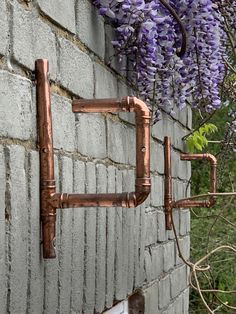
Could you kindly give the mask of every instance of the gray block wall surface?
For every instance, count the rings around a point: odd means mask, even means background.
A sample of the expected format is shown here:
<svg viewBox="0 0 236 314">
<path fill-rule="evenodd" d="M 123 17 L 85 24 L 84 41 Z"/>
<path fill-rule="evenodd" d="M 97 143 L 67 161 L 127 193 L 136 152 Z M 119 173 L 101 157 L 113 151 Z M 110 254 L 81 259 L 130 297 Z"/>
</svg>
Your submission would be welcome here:
<svg viewBox="0 0 236 314">
<path fill-rule="evenodd" d="M 179 159 L 180 153 L 184 151 L 184 145 L 181 139 L 191 127 L 191 109 L 187 107 L 172 118 L 162 111 L 162 119 L 151 128 L 151 168 L 152 190 L 147 200 L 136 208 L 89 208 L 57 209 L 56 259 L 46 260 L 42 259 L 39 193 L 39 153 L 37 139 L 37 107 L 35 94 L 34 63 L 37 58 L 49 58 L 54 149 L 55 172 L 57 191 L 67 193 L 117 193 L 134 190 L 135 166 L 135 122 L 133 114 L 72 114 L 72 104 L 73 98 L 112 98 L 138 94 L 127 82 L 115 59 L 108 65 L 109 58 L 113 50 L 110 41 L 115 35 L 114 30 L 99 16 L 96 8 L 87 0 L 53 1 L 38 0 L 34 1 L 0 0 L 0 203 L 0 314 L 55 314 L 89 314 L 100 313 L 113 307 L 117 302 L 125 300 L 137 290 L 141 291 L 145 300 L 145 314 L 188 314 L 188 270 L 178 255 L 173 232 L 165 230 L 164 197 L 164 153 L 163 140 L 166 135 L 171 136 L 173 191 L 174 199 L 181 199 L 190 193 L 187 184 L 191 174 L 190 164 Z M 190 215 L 188 210 L 174 210 L 173 215 L 183 255 L 188 259 L 190 248 Z"/>
</svg>

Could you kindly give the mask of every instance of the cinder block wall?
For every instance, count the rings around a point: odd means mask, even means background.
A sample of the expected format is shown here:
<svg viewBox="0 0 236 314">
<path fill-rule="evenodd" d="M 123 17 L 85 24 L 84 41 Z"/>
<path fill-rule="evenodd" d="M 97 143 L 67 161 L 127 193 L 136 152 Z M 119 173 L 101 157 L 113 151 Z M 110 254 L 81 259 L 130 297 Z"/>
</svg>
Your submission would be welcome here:
<svg viewBox="0 0 236 314">
<path fill-rule="evenodd" d="M 48 58 L 50 63 L 53 124 L 57 189 L 64 192 L 89 192 L 93 193 L 130 191 L 134 189 L 135 155 L 135 131 L 133 115 L 89 114 L 72 114 L 70 101 L 75 97 L 91 98 L 120 97 L 133 93 L 120 73 L 118 63 L 114 59 L 110 67 L 105 62 L 113 52 L 110 42 L 115 33 L 97 13 L 96 9 L 86 0 L 8 0 L 0 0 L 0 292 L 0 313 L 22 314 L 27 313 L 41 314 L 100 313 L 117 301 L 125 299 L 140 287 L 145 297 L 145 314 L 166 313 L 188 313 L 187 269 L 177 255 L 173 233 L 165 231 L 165 221 L 163 209 L 164 173 L 163 137 L 169 134 L 172 138 L 174 193 L 176 199 L 184 197 L 186 193 L 187 181 L 190 176 L 190 164 L 179 160 L 179 155 L 183 148 L 182 137 L 191 126 L 191 110 L 187 109 L 171 118 L 164 113 L 161 121 L 152 128 L 151 151 L 152 192 L 145 204 L 133 209 L 111 208 L 86 208 L 57 210 L 57 260 L 45 260 L 41 257 L 39 199 L 39 158 L 37 140 L 35 87 L 32 74 L 36 58 Z M 173 212 L 183 252 L 187 258 L 189 254 L 189 233 L 190 221 L 188 209 Z"/>
</svg>

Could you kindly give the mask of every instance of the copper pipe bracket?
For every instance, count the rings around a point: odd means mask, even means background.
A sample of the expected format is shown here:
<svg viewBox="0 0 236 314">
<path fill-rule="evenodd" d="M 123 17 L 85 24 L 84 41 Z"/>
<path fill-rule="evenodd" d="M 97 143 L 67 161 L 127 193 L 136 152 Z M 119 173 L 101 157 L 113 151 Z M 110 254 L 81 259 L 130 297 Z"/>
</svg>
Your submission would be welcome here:
<svg viewBox="0 0 236 314">
<path fill-rule="evenodd" d="M 72 104 L 72 109 L 74 113 L 83 112 L 131 112 L 135 112 L 136 116 L 136 172 L 135 191 L 130 193 L 89 194 L 78 194 L 56 193 L 54 173 L 54 156 L 53 145 L 52 122 L 50 95 L 50 87 L 48 79 L 48 60 L 44 59 L 38 59 L 35 64 L 36 84 L 38 115 L 38 123 L 40 162 L 40 199 L 42 230 L 43 252 L 43 258 L 56 258 L 55 246 L 56 226 L 56 208 L 63 208 L 92 207 L 135 207 L 144 202 L 150 192 L 151 187 L 150 170 L 150 113 L 145 103 L 134 97 L 127 97 L 120 99 L 74 100 Z"/>
<path fill-rule="evenodd" d="M 171 149 L 170 145 L 171 145 L 169 137 L 164 137 L 164 159 L 165 165 L 164 163 L 165 179 L 165 189 L 164 204 L 166 220 L 166 229 L 171 231 L 172 227 L 172 220 L 171 213 L 173 208 L 183 208 L 200 207 L 204 207 L 209 208 L 215 204 L 215 197 L 210 195 L 208 200 L 197 201 L 191 198 L 187 198 L 178 200 L 173 202 L 172 195 L 172 187 L 171 164 Z M 216 193 L 216 175 L 217 159 L 212 155 L 207 153 L 205 154 L 181 154 L 180 157 L 181 160 L 189 161 L 194 160 L 206 160 L 210 162 L 210 188 L 209 193 Z"/>
</svg>

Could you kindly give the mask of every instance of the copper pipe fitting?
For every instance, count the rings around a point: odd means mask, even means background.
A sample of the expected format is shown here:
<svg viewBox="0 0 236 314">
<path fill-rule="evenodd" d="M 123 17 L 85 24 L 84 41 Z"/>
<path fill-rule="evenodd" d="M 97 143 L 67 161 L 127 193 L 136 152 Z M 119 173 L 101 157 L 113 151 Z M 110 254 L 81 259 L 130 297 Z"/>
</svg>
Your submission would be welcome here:
<svg viewBox="0 0 236 314">
<path fill-rule="evenodd" d="M 165 209 L 166 221 L 166 229 L 172 229 L 171 212 L 173 208 L 183 208 L 200 207 L 204 207 L 209 208 L 215 204 L 215 197 L 210 195 L 208 200 L 199 201 L 188 198 L 182 199 L 175 201 L 172 200 L 172 189 L 171 166 L 171 157 L 170 138 L 165 136 L 164 142 L 165 178 L 165 195 L 164 200 L 165 204 L 164 205 Z M 217 160 L 213 155 L 209 154 L 181 154 L 180 159 L 183 160 L 206 160 L 210 162 L 210 193 L 216 193 L 216 174 Z"/>
<path fill-rule="evenodd" d="M 134 97 L 127 97 L 120 99 L 78 100 L 74 100 L 72 107 L 74 113 L 79 112 L 120 112 L 122 111 L 135 112 L 136 116 L 136 170 L 135 191 L 130 193 L 90 194 L 78 194 L 56 193 L 54 174 L 53 143 L 50 95 L 50 86 L 48 80 L 48 60 L 44 59 L 36 60 L 36 86 L 37 94 L 38 116 L 39 141 L 40 151 L 40 199 L 42 228 L 43 248 L 43 254 L 44 258 L 56 258 L 54 243 L 56 232 L 56 208 L 91 207 L 134 207 L 139 205 L 145 201 L 150 192 L 151 187 L 150 170 L 150 112 L 144 102 Z"/>
</svg>

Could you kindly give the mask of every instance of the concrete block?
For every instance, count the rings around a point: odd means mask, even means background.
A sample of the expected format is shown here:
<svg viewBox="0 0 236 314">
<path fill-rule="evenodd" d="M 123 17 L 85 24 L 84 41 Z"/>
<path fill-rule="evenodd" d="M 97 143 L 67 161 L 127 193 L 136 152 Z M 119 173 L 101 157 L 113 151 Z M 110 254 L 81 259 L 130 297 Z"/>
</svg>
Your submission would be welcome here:
<svg viewBox="0 0 236 314">
<path fill-rule="evenodd" d="M 31 85 L 29 80 L 20 77 L 16 75 L 11 74 L 5 71 L 0 71 L 0 132 L 1 136 L 6 137 L 16 138 L 26 140 L 35 136 L 36 128 L 36 116 L 35 109 L 32 104 L 31 89 Z"/>
<path fill-rule="evenodd" d="M 163 211 L 157 211 L 157 241 L 159 242 L 163 242 L 167 240 L 168 238 L 168 231 L 166 229 L 165 215 Z"/>
<path fill-rule="evenodd" d="M 151 149 L 151 154 L 150 159 L 151 157 L 151 162 L 150 167 L 151 171 L 156 171 L 161 174 L 164 174 L 164 149 L 162 145 L 153 140 L 151 140 L 151 146 L 150 151 Z"/>
<path fill-rule="evenodd" d="M 128 171 L 123 171 L 122 176 L 123 174 L 123 188 L 125 192 L 131 192 L 135 190 L 135 175 L 134 170 L 126 170 Z"/>
<path fill-rule="evenodd" d="M 121 81 L 118 81 L 118 97 L 121 98 L 134 95 L 134 93 L 130 87 L 125 84 Z M 131 124 L 135 125 L 135 114 L 133 111 L 132 113 L 126 112 L 120 112 L 119 115 L 120 118 L 125 121 Z"/>
<path fill-rule="evenodd" d="M 164 113 L 162 114 L 163 124 L 163 135 L 165 136 L 169 136 L 171 138 L 171 142 L 174 143 L 175 138 L 176 134 L 174 132 L 174 125 L 173 121 L 168 114 Z"/>
<path fill-rule="evenodd" d="M 77 114 L 76 118 L 76 122 L 77 148 L 80 153 L 87 156 L 99 158 L 105 158 L 107 154 L 106 153 L 106 131 L 105 118 L 100 114 L 96 114 L 80 113 L 82 114 Z"/>
<path fill-rule="evenodd" d="M 145 274 L 144 257 L 145 247 L 146 231 L 145 220 L 146 216 L 144 204 L 141 204 L 140 207 L 140 248 L 139 252 L 140 260 L 140 267 L 139 265 L 140 271 L 139 273 L 140 277 L 140 281 L 141 283 L 144 282 L 145 278 Z"/>
<path fill-rule="evenodd" d="M 178 178 L 180 173 L 180 162 L 183 162 L 181 161 L 180 160 L 180 154 L 176 151 L 172 149 L 171 150 L 171 162 L 172 166 L 171 169 L 172 177 L 174 178 Z"/>
<path fill-rule="evenodd" d="M 145 244 L 148 245 L 155 244 L 157 241 L 157 231 L 158 233 L 157 224 L 157 213 L 155 212 L 147 212 L 149 213 L 145 213 Z"/>
<path fill-rule="evenodd" d="M 67 0 L 66 2 L 62 0 L 55 0 L 49 1 L 43 0 L 39 0 L 38 3 L 40 8 L 44 14 L 48 16 L 58 24 L 67 30 L 72 33 L 75 33 L 75 1 L 73 0 Z"/>
<path fill-rule="evenodd" d="M 178 111 L 178 115 L 177 117 L 179 122 L 185 126 L 187 126 L 188 114 L 188 106 L 186 106 L 182 109 L 177 109 Z"/>
<path fill-rule="evenodd" d="M 191 176 L 191 163 L 190 161 L 186 161 L 180 160 L 180 155 L 179 157 L 179 170 L 178 177 L 181 179 L 185 180 L 189 180 Z"/>
<path fill-rule="evenodd" d="M 51 99 L 52 105 L 52 114 L 53 136 L 53 142 L 54 148 L 61 149 L 68 151 L 74 151 L 75 143 L 75 117 L 72 111 L 71 107 L 71 103 L 65 98 L 55 94 L 53 94 Z"/>
<path fill-rule="evenodd" d="M 93 313 L 95 305 L 95 291 L 96 269 L 96 227 L 97 222 L 96 215 L 96 208 L 90 207 L 92 208 L 86 208 L 85 215 L 85 243 L 84 274 L 84 282 L 83 311 L 86 313 Z M 96 193 L 96 174 L 95 163 L 90 162 L 86 164 L 86 193 Z"/>
<path fill-rule="evenodd" d="M 183 298 L 181 294 L 175 301 L 174 300 L 173 306 L 175 310 L 175 314 L 184 313 L 183 310 Z"/>
<path fill-rule="evenodd" d="M 105 48 L 105 38 L 104 23 L 104 19 L 99 15 L 98 10 L 90 1 L 86 0 L 78 0 L 76 8 L 77 20 L 77 24 L 76 28 L 77 30 L 77 34 L 81 41 L 86 45 L 96 54 L 104 60 Z"/>
<path fill-rule="evenodd" d="M 171 242 L 164 244 L 164 271 L 167 272 L 170 270 L 174 268 L 175 262 L 175 244 L 172 240 Z"/>
<path fill-rule="evenodd" d="M 104 309 L 105 305 L 106 293 L 106 246 L 106 208 L 98 207 L 97 212 L 97 236 L 96 247 L 96 279 L 95 302 L 95 308 L 97 312 L 101 313 Z M 107 170 L 105 166 L 101 164 L 96 165 L 97 187 L 97 193 L 106 193 L 107 189 Z M 113 284 L 113 282 L 110 283 Z"/>
<path fill-rule="evenodd" d="M 140 261 L 140 257 L 141 239 L 141 233 L 140 229 L 141 223 L 141 215 L 140 210 L 141 212 L 141 206 L 139 206 L 134 209 L 134 231 L 133 229 L 134 237 L 134 287 L 139 287 L 141 283 Z"/>
<path fill-rule="evenodd" d="M 165 307 L 169 304 L 171 298 L 170 291 L 171 290 L 170 283 L 170 276 L 168 275 L 159 281 L 159 308 L 161 309 Z"/>
<path fill-rule="evenodd" d="M 59 272 L 59 280 L 60 284 L 59 297 L 59 312 L 64 313 L 68 313 L 70 310 L 71 287 L 71 283 L 72 247 L 72 216 L 73 212 L 72 209 L 60 209 L 60 237 L 58 245 Z M 62 191 L 68 193 L 72 193 L 73 189 L 73 168 L 72 159 L 67 157 L 61 157 L 61 176 L 62 174 L 61 183 Z"/>
<path fill-rule="evenodd" d="M 152 270 L 153 272 L 152 265 L 152 260 L 151 253 L 149 249 L 146 249 L 144 253 L 144 257 L 145 269 L 146 280 L 147 282 L 151 282 L 153 277 L 153 275 Z"/>
<path fill-rule="evenodd" d="M 192 127 L 192 110 L 190 106 L 187 106 L 187 112 L 188 110 L 187 117 L 187 126 L 191 131 Z"/>
<path fill-rule="evenodd" d="M 189 312 L 189 288 L 184 291 L 182 301 L 183 299 L 183 314 L 188 314 Z"/>
<path fill-rule="evenodd" d="M 10 171 L 10 177 L 8 182 L 10 191 L 10 199 L 8 200 L 10 203 L 9 214 L 10 222 L 9 230 L 10 234 L 9 236 L 10 258 L 11 267 L 10 268 L 9 278 L 10 280 L 9 305 L 8 309 L 10 313 L 25 313 L 27 306 L 27 295 L 28 273 L 28 265 L 27 267 L 28 259 L 28 228 L 24 227 L 28 224 L 28 207 L 26 178 L 25 167 L 25 149 L 20 146 L 8 146 L 6 153 L 6 159 L 9 163 Z"/>
<path fill-rule="evenodd" d="M 108 143 L 108 157 L 114 161 L 120 163 L 122 163 L 134 165 L 136 164 L 135 143 L 135 132 L 133 128 L 130 128 L 125 125 L 122 124 L 117 121 L 112 121 L 111 119 L 107 119 L 107 123 Z"/>
<path fill-rule="evenodd" d="M 126 76 L 127 62 L 127 56 L 123 56 L 122 60 L 120 54 L 117 55 L 117 53 L 116 49 L 112 46 L 112 41 L 116 40 L 116 34 L 115 30 L 113 26 L 108 24 L 105 24 L 105 62 L 112 68 L 119 73 L 124 76 Z"/>
<path fill-rule="evenodd" d="M 116 77 L 109 71 L 104 67 L 97 63 L 94 64 L 95 78 L 95 98 L 117 98 L 117 88 L 118 86 Z"/>
<path fill-rule="evenodd" d="M 28 298 L 29 302 L 29 312 L 35 314 L 43 312 L 43 308 L 44 296 L 43 292 L 44 290 L 44 269 L 43 264 L 41 260 L 41 250 L 40 246 L 41 242 L 40 231 L 40 208 L 39 203 L 40 199 L 39 194 L 39 156 L 38 152 L 33 151 L 29 153 L 28 159 L 29 171 L 28 175 L 29 195 L 29 205 L 32 210 L 29 211 L 30 215 L 30 226 L 29 230 L 30 234 L 29 249 L 29 265 L 30 269 L 29 284 L 29 294 Z"/>
<path fill-rule="evenodd" d="M 155 282 L 155 283 L 146 289 L 144 290 L 145 306 L 145 314 L 154 314 L 159 313 L 158 310 L 158 294 L 159 290 L 158 283 Z"/>
<path fill-rule="evenodd" d="M 161 313 L 164 314 L 178 314 L 176 313 L 175 313 L 175 309 L 173 304 L 172 304 L 169 306 L 168 307 L 164 312 Z"/>
<path fill-rule="evenodd" d="M 180 223 L 179 220 L 180 220 L 179 216 L 180 218 L 179 213 L 179 209 L 175 210 L 174 208 L 173 213 L 173 217 L 175 228 L 178 236 L 179 234 L 179 227 Z M 175 239 L 175 238 L 173 230 L 168 230 L 170 231 L 167 231 L 169 239 Z"/>
<path fill-rule="evenodd" d="M 123 249 L 123 232 L 122 234 L 123 226 L 123 212 L 122 214 L 123 209 L 120 207 L 116 207 L 118 208 L 114 208 L 115 212 L 115 267 L 114 271 L 115 271 L 114 275 L 115 293 L 115 299 L 120 300 L 124 299 L 126 295 L 126 291 L 124 291 L 123 284 L 123 257 L 122 253 Z M 122 191 L 122 172 L 117 169 L 115 170 L 116 174 L 116 193 L 121 193 Z"/>
<path fill-rule="evenodd" d="M 185 150 L 185 144 L 183 140 L 181 139 L 187 134 L 187 130 L 177 122 L 174 123 L 174 125 L 172 121 L 174 133 L 173 140 L 172 139 L 174 147 L 183 151 Z"/>
<path fill-rule="evenodd" d="M 127 275 L 126 279 L 127 283 L 125 286 L 127 286 L 127 293 L 131 293 L 133 289 L 134 273 L 134 209 L 124 209 L 123 214 L 124 212 L 125 218 L 125 222 L 127 229 L 124 230 L 127 231 L 127 237 L 126 239 L 128 247 L 128 255 L 127 253 L 128 263 Z M 132 170 L 126 170 L 128 171 L 123 171 L 123 185 L 124 191 L 129 192 L 134 191 L 134 171 Z"/>
<path fill-rule="evenodd" d="M 6 2 L 5 0 L 2 0 L 0 4 L 0 27 L 1 31 L 0 36 L 0 55 L 5 55 L 6 53 L 8 41 L 8 16 Z"/>
<path fill-rule="evenodd" d="M 162 245 L 158 245 L 151 248 L 152 260 L 152 271 L 153 277 L 152 279 L 154 280 L 160 277 L 161 273 L 163 272 L 164 266 L 164 258 L 163 253 L 164 253 Z"/>
<path fill-rule="evenodd" d="M 22 6 L 19 5 L 17 1 L 14 1 L 13 8 L 13 56 L 15 60 L 24 66 L 31 70 L 35 70 L 35 60 L 40 58 L 44 58 L 49 60 L 49 66 L 50 76 L 54 81 L 57 75 L 57 60 L 56 43 L 56 39 L 50 27 L 35 16 L 32 11 L 28 11 L 24 10 Z"/>
<path fill-rule="evenodd" d="M 188 197 L 188 196 L 189 184 L 188 186 L 185 182 L 178 180 L 180 179 L 174 179 L 173 182 L 173 198 L 175 201 Z"/>
<path fill-rule="evenodd" d="M 127 292 L 130 293 L 133 291 L 134 277 L 134 209 L 132 208 L 130 208 L 127 212 L 126 222 L 128 226 L 128 275 L 126 281 L 127 279 Z"/>
<path fill-rule="evenodd" d="M 60 69 L 60 82 L 64 88 L 81 97 L 86 98 L 93 98 L 94 86 L 93 65 L 90 57 L 79 49 L 69 41 L 64 39 L 59 39 L 60 51 L 60 55 L 59 59 Z"/>
<path fill-rule="evenodd" d="M 189 233 L 190 229 L 190 212 L 189 210 L 185 210 L 181 209 L 179 215 L 180 213 L 180 235 L 183 236 Z"/>
<path fill-rule="evenodd" d="M 82 311 L 83 297 L 84 273 L 84 246 L 85 238 L 84 234 L 85 212 L 85 208 L 75 208 L 74 210 L 72 233 L 72 260 L 71 283 L 71 306 L 75 313 L 79 313 Z M 84 193 L 85 187 L 85 165 L 82 161 L 74 160 L 74 193 Z"/>
<path fill-rule="evenodd" d="M 165 122 L 163 118 L 164 115 L 161 111 L 160 116 L 160 120 L 151 127 L 151 133 L 152 137 L 158 140 L 162 141 L 164 140 L 164 136 L 167 136 L 167 134 L 165 134 L 165 130 L 164 125 Z"/>
<path fill-rule="evenodd" d="M 164 192 L 163 188 L 164 184 L 164 181 L 162 176 L 161 176 L 156 175 L 151 177 L 152 181 L 151 194 L 151 205 L 156 207 L 161 206 L 163 206 L 164 202 Z"/>
<path fill-rule="evenodd" d="M 5 203 L 6 183 L 6 179 L 5 158 L 3 148 L 4 147 L 0 146 L 0 183 L 1 181 L 0 190 L 0 231 L 1 229 L 0 238 L 0 292 L 1 290 L 0 299 L 0 307 L 4 313 L 7 312 L 6 309 L 7 285 L 7 268 L 5 263 L 6 259 L 5 244 L 5 235 L 6 231 L 5 220 Z M 6 208 L 6 212 L 10 210 Z"/>
<path fill-rule="evenodd" d="M 171 298 L 174 298 L 180 294 L 180 292 L 187 288 L 188 283 L 187 282 L 187 273 L 186 266 L 184 265 L 174 270 L 170 275 L 170 282 Z"/>
<path fill-rule="evenodd" d="M 124 295 L 127 295 L 128 288 L 127 285 L 128 270 L 129 256 L 129 248 L 128 239 L 129 231 L 128 229 L 129 227 L 127 223 L 127 213 L 129 209 L 125 208 L 123 208 L 122 211 L 122 254 L 123 264 L 122 269 L 123 267 L 122 278 L 122 283 Z"/>
<path fill-rule="evenodd" d="M 107 239 L 106 266 L 107 264 L 106 271 L 106 305 L 108 308 L 112 306 L 113 302 L 115 287 L 114 288 L 115 268 L 115 236 L 116 238 L 115 231 L 115 221 L 116 217 L 115 213 L 115 209 L 116 208 L 112 207 L 111 208 L 107 208 L 107 213 L 106 230 L 107 236 L 106 234 Z M 108 185 L 107 188 L 108 193 L 114 193 L 116 181 L 116 170 L 114 166 L 109 166 L 107 170 Z"/>
<path fill-rule="evenodd" d="M 180 250 L 185 260 L 189 260 L 190 256 L 190 238 L 191 237 L 187 236 L 186 237 L 179 239 Z M 181 258 L 179 257 L 179 253 L 176 246 L 175 247 L 175 256 L 176 254 L 175 263 L 176 265 L 183 264 L 183 262 Z"/>
</svg>

